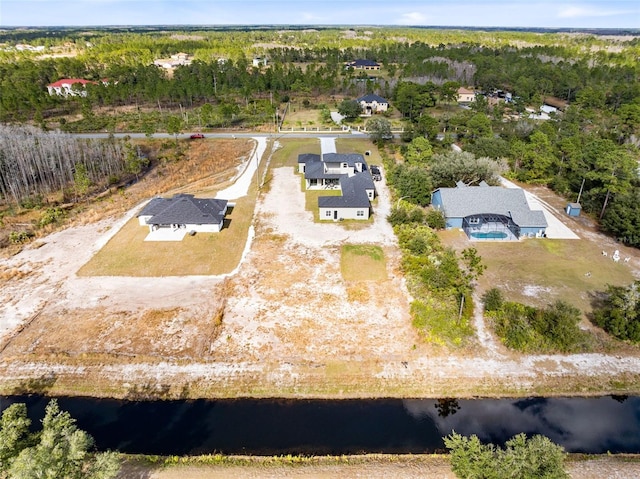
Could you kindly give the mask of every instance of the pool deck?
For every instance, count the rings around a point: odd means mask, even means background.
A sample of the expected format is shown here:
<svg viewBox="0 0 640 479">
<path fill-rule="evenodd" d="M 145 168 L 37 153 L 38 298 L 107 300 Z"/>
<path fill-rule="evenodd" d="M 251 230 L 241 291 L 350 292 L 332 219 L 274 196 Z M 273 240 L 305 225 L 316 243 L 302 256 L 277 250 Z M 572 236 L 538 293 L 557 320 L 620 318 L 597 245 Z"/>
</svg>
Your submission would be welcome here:
<svg viewBox="0 0 640 479">
<path fill-rule="evenodd" d="M 469 232 L 467 235 L 471 241 L 517 241 L 519 240 L 510 230 L 506 229 L 497 229 L 489 224 L 489 225 L 485 223 L 479 227 L 471 230 Z M 487 235 L 492 233 L 495 234 L 504 234 L 504 237 L 479 237 L 481 238 L 471 236 L 475 234 Z"/>
</svg>

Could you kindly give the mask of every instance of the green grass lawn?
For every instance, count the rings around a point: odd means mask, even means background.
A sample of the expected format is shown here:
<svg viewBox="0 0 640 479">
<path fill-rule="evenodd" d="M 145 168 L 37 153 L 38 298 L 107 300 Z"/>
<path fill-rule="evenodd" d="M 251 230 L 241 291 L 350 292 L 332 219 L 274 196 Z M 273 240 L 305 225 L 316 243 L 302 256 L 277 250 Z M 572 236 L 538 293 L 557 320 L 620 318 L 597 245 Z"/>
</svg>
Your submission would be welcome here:
<svg viewBox="0 0 640 479">
<path fill-rule="evenodd" d="M 507 300 L 516 301 L 535 306 L 543 306 L 558 299 L 568 302 L 585 312 L 590 312 L 592 308 L 591 301 L 595 292 L 604 290 L 607 284 L 618 285 L 629 285 L 634 279 L 630 268 L 622 263 L 616 263 L 601 254 L 601 247 L 586 239 L 574 240 L 530 239 L 518 242 L 468 242 L 464 233 L 449 231 L 440 234 L 446 244 L 455 243 L 456 248 L 472 246 L 477 249 L 487 269 L 479 281 L 480 290 L 485 291 L 492 287 L 498 287 L 503 291 Z"/>
<path fill-rule="evenodd" d="M 320 154 L 321 150 L 319 138 L 311 139 L 287 138 L 285 137 L 277 140 L 281 147 L 274 153 L 271 159 L 271 168 L 275 168 L 288 166 L 293 167 L 297 170 L 298 165 L 297 160 L 299 155 L 305 153 L 311 153 Z"/>
<path fill-rule="evenodd" d="M 348 244 L 342 246 L 341 253 L 341 270 L 344 281 L 364 281 L 368 280 L 379 281 L 383 281 L 387 279 L 386 262 L 383 249 L 381 247 L 372 245 L 364 245 Z"/>
<path fill-rule="evenodd" d="M 246 241 L 255 203 L 255 191 L 249 195 L 236 201 L 236 205 L 225 221 L 225 227 L 218 233 L 199 233 L 194 236 L 186 235 L 181 242 L 145 242 L 144 239 L 148 233 L 148 227 L 139 225 L 137 218 L 132 218 L 121 229 L 93 258 L 78 271 L 78 276 L 124 276 L 147 277 L 201 275 L 217 275 L 231 272 L 239 263 Z"/>
<path fill-rule="evenodd" d="M 367 138 L 361 137 L 355 137 L 341 137 L 336 140 L 336 148 L 337 152 L 342 154 L 353 153 L 358 153 L 364 155 L 366 151 L 371 151 L 371 156 L 365 156 L 365 161 L 369 164 L 380 164 L 382 160 L 377 148 L 374 143 Z"/>
</svg>

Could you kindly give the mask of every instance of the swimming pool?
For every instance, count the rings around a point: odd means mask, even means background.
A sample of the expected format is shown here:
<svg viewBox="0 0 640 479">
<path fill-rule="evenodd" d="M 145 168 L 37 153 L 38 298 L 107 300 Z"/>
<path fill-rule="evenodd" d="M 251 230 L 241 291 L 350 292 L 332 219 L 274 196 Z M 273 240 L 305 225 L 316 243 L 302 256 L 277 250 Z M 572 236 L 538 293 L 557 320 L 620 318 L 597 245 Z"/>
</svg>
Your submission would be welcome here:
<svg viewBox="0 0 640 479">
<path fill-rule="evenodd" d="M 469 232 L 469 236 L 476 239 L 504 239 L 508 237 L 507 233 L 500 231 L 493 231 L 489 232 Z"/>
</svg>

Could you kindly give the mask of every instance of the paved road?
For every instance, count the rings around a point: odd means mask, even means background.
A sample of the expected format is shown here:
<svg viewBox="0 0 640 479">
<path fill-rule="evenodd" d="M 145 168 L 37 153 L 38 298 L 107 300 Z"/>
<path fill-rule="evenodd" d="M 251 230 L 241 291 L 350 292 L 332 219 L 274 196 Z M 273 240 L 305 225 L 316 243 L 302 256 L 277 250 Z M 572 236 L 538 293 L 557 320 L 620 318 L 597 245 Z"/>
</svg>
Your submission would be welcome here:
<svg viewBox="0 0 640 479">
<path fill-rule="evenodd" d="M 236 133 L 232 132 L 204 133 L 204 138 L 255 138 L 260 137 L 277 139 L 282 137 L 299 138 L 316 138 L 326 136 L 336 136 L 336 134 L 343 135 L 348 137 L 349 133 L 340 133 L 336 131 L 330 132 L 319 132 L 293 132 L 271 133 L 246 132 Z M 112 137 L 119 138 L 123 138 L 128 137 L 138 139 L 152 138 L 161 139 L 173 139 L 175 136 L 167 133 L 156 133 L 148 137 L 143 133 L 114 133 Z M 105 139 L 110 137 L 110 133 L 81 133 L 73 135 L 78 138 Z M 177 135 L 177 139 L 188 139 L 192 133 L 188 132 Z"/>
</svg>

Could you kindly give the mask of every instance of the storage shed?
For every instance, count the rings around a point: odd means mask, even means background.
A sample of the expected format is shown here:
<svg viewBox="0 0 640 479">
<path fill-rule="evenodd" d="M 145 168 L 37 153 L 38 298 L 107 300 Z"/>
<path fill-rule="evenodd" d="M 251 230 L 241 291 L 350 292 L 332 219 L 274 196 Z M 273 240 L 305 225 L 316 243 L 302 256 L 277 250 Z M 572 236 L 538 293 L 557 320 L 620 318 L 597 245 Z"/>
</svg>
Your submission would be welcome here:
<svg viewBox="0 0 640 479">
<path fill-rule="evenodd" d="M 581 208 L 581 207 L 580 203 L 569 203 L 566 207 L 565 211 L 569 216 L 573 216 L 575 217 L 580 216 Z"/>
</svg>

